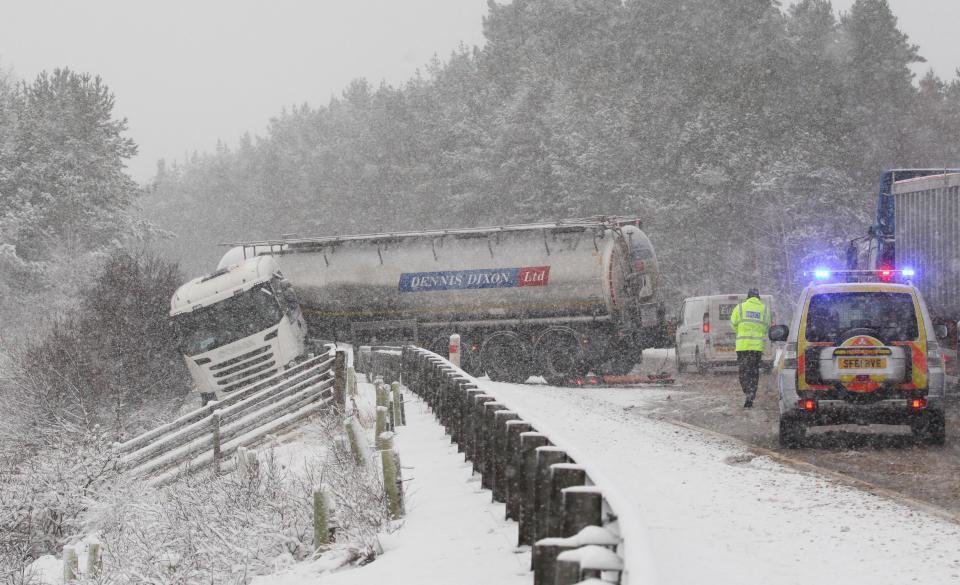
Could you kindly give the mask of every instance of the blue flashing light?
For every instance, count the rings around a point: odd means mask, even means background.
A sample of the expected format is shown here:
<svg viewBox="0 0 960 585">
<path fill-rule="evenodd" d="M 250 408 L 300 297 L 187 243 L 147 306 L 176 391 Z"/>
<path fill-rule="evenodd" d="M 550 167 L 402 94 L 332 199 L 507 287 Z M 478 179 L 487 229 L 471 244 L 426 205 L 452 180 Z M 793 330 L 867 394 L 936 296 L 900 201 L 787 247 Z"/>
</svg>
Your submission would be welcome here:
<svg viewBox="0 0 960 585">
<path fill-rule="evenodd" d="M 831 270 L 821 268 L 814 271 L 814 277 L 819 280 L 825 280 L 831 278 Z"/>
<path fill-rule="evenodd" d="M 915 276 L 915 272 L 914 269 L 910 268 L 905 268 L 901 270 L 903 277 L 911 277 Z"/>
</svg>

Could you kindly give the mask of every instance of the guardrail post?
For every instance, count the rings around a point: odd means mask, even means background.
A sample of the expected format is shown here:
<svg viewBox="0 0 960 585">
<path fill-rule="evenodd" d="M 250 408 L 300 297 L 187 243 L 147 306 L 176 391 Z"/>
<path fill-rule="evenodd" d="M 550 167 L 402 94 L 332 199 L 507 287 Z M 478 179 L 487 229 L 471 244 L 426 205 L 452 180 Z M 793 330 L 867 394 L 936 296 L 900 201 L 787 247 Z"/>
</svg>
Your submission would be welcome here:
<svg viewBox="0 0 960 585">
<path fill-rule="evenodd" d="M 518 545 L 534 545 L 535 496 L 537 483 L 536 479 L 537 467 L 536 450 L 549 444 L 548 438 L 542 433 L 531 431 L 520 433 L 520 452 L 519 457 L 522 462 L 520 494 L 522 499 L 519 506 L 519 524 Z"/>
<path fill-rule="evenodd" d="M 482 465 L 481 460 L 482 456 L 483 434 L 482 425 L 484 404 L 495 401 L 495 397 L 482 393 L 473 395 L 472 409 L 470 414 L 471 424 L 471 451 L 468 457 L 473 464 L 474 470 L 478 472 L 482 470 Z"/>
<path fill-rule="evenodd" d="M 508 460 L 507 445 L 507 422 L 520 418 L 516 412 L 507 410 L 501 410 L 494 413 L 493 430 L 491 440 L 492 444 L 491 455 L 492 486 L 493 500 L 505 503 L 507 490 L 506 469 Z"/>
<path fill-rule="evenodd" d="M 463 421 L 462 444 L 462 450 L 465 454 L 465 459 L 471 461 L 475 461 L 475 426 L 476 422 L 473 416 L 473 406 L 475 401 L 475 397 L 485 395 L 483 391 L 478 388 L 468 388 L 462 398 L 460 409 L 460 416 Z"/>
<path fill-rule="evenodd" d="M 554 446 L 544 446 L 536 448 L 536 472 L 534 504 L 533 539 L 535 543 L 543 538 L 549 537 L 549 505 L 551 493 L 551 465 L 568 462 L 566 453 L 562 448 Z"/>
<path fill-rule="evenodd" d="M 616 553 L 604 547 L 592 545 L 588 545 L 561 552 L 556 556 L 555 585 L 575 585 L 586 582 L 580 579 L 599 579 L 604 572 L 623 572 L 623 562 Z"/>
<path fill-rule="evenodd" d="M 558 538 L 545 538 L 537 541 L 533 548 L 531 556 L 531 567 L 534 573 L 534 585 L 555 585 L 557 564 L 556 559 L 562 552 L 574 549 L 577 545 L 568 539 Z"/>
<path fill-rule="evenodd" d="M 576 485 L 562 489 L 560 494 L 561 520 L 559 529 L 562 536 L 570 536 L 578 533 L 588 526 L 600 526 L 602 522 L 602 505 L 603 499 L 601 490 L 595 486 Z"/>
<path fill-rule="evenodd" d="M 211 416 L 213 452 L 213 467 L 215 475 L 219 475 L 221 464 L 221 433 L 220 431 L 222 414 L 220 410 L 215 410 Z"/>
<path fill-rule="evenodd" d="M 505 421 L 506 431 L 505 445 L 506 449 L 506 459 L 504 471 L 505 481 L 505 494 L 506 500 L 505 515 L 507 519 L 520 520 L 519 507 L 522 501 L 522 459 L 520 445 L 520 434 L 532 430 L 532 426 L 528 422 L 517 419 Z"/>
<path fill-rule="evenodd" d="M 481 487 L 492 490 L 494 482 L 494 461 L 495 455 L 494 450 L 495 428 L 494 430 L 495 413 L 506 409 L 505 405 L 496 401 L 484 403 L 481 414 L 480 425 L 480 442 L 479 461 L 481 477 Z"/>
<path fill-rule="evenodd" d="M 586 473 L 583 467 L 574 463 L 559 463 L 551 466 L 549 471 L 550 477 L 549 497 L 546 503 L 547 507 L 545 529 L 541 537 L 563 537 L 575 535 L 580 529 L 574 530 L 569 534 L 564 534 L 564 490 L 573 486 L 583 486 L 586 479 Z"/>
<path fill-rule="evenodd" d="M 334 378 L 334 408 L 340 411 L 346 410 L 346 370 L 346 352 L 343 350 L 336 350 L 333 364 Z"/>
</svg>

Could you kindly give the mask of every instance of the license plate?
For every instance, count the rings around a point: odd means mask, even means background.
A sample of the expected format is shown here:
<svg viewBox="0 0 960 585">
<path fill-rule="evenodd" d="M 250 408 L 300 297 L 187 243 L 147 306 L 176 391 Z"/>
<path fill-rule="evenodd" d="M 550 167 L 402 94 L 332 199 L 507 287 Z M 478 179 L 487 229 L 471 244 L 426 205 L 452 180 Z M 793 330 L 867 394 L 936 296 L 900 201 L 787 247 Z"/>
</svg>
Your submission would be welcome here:
<svg viewBox="0 0 960 585">
<path fill-rule="evenodd" d="M 877 358 L 858 357 L 854 358 L 839 358 L 838 363 L 838 367 L 841 369 L 885 369 L 887 366 L 887 362 L 886 358 Z"/>
</svg>

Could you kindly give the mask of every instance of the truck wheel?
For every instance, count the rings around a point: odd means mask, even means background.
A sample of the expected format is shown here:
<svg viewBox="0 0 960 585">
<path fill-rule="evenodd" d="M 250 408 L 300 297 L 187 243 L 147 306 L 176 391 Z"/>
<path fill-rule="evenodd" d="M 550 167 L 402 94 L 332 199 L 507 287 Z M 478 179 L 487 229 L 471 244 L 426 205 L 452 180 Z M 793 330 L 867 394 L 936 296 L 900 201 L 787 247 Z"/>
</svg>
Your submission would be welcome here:
<svg viewBox="0 0 960 585">
<path fill-rule="evenodd" d="M 911 425 L 911 430 L 914 437 L 918 442 L 934 445 L 941 445 L 945 444 L 945 414 L 941 411 L 929 411 L 921 414 L 919 419 Z"/>
<path fill-rule="evenodd" d="M 480 357 L 481 369 L 485 371 L 491 380 L 515 383 L 524 383 L 531 374 L 531 353 L 529 344 L 514 332 L 498 332 L 488 337 L 484 340 L 480 349 Z"/>
<path fill-rule="evenodd" d="M 798 448 L 802 446 L 803 440 L 806 434 L 806 426 L 800 421 L 787 418 L 781 418 L 779 422 L 779 443 L 782 447 L 789 448 Z"/>
<path fill-rule="evenodd" d="M 537 342 L 537 359 L 542 374 L 549 385 L 562 385 L 574 378 L 585 375 L 589 368 L 582 348 L 578 339 L 573 331 L 559 330 L 552 330 L 543 334 Z"/>
</svg>

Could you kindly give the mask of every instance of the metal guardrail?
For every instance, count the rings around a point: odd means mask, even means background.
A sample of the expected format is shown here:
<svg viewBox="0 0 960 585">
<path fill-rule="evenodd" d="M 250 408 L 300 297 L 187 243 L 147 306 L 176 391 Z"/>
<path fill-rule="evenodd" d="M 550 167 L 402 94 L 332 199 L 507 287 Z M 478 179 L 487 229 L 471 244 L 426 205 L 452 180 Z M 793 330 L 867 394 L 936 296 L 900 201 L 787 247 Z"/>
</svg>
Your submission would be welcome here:
<svg viewBox="0 0 960 585">
<path fill-rule="evenodd" d="M 185 470 L 192 470 L 212 463 L 217 469 L 221 459 L 230 456 L 238 447 L 251 445 L 274 433 L 281 431 L 322 409 L 338 405 L 342 408 L 347 381 L 345 353 L 328 344 L 324 352 L 274 376 L 231 394 L 219 401 L 210 403 L 171 422 L 114 446 L 123 473 L 150 476 L 153 483 L 166 483 Z"/>
<path fill-rule="evenodd" d="M 494 501 L 506 503 L 505 516 L 520 523 L 518 545 L 531 545 L 535 584 L 574 584 L 593 577 L 627 584 L 633 575 L 634 582 L 653 583 L 655 578 L 640 524 L 629 504 L 602 475 L 583 462 L 576 461 L 568 450 L 555 444 L 519 413 L 482 388 L 478 382 L 445 359 L 424 349 L 409 347 L 366 348 L 358 353 L 358 370 L 387 380 L 399 379 L 430 406 L 460 450 L 481 475 L 481 485 L 491 490 Z"/>
</svg>

